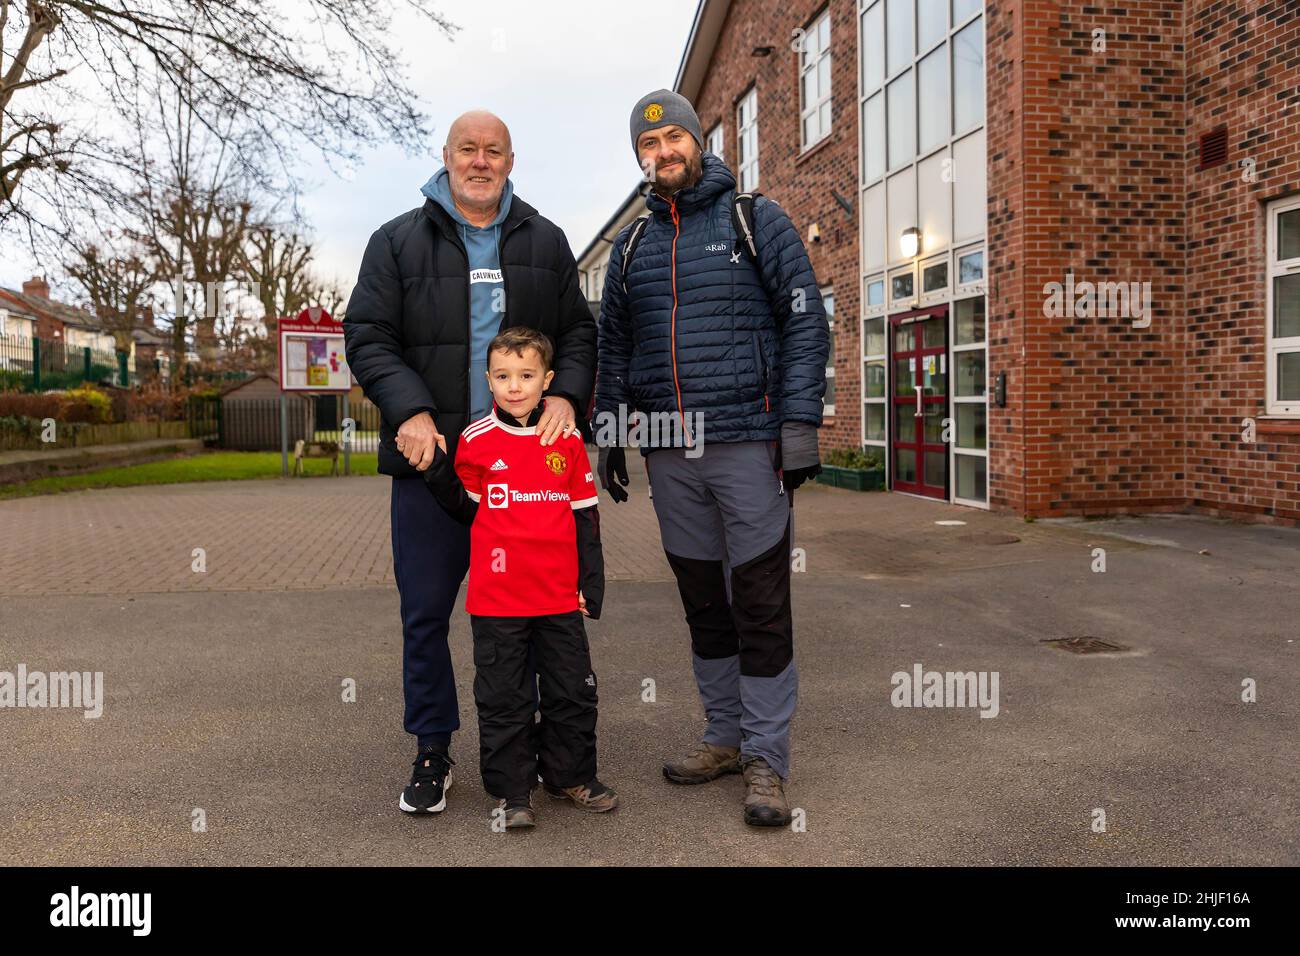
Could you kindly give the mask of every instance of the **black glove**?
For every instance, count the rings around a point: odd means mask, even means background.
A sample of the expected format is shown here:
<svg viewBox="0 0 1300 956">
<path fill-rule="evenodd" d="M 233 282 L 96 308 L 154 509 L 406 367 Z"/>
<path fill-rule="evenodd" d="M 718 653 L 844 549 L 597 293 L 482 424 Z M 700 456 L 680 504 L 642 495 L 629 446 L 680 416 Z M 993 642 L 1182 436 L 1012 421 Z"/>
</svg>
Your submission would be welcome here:
<svg viewBox="0 0 1300 956">
<path fill-rule="evenodd" d="M 610 495 L 617 504 L 629 499 L 628 493 L 620 486 L 627 486 L 629 482 L 624 448 L 617 447 L 600 447 L 598 454 L 597 470 L 600 477 L 601 485 Z"/>
<path fill-rule="evenodd" d="M 815 478 L 822 470 L 821 464 L 809 467 L 783 471 L 783 482 L 787 491 L 793 491 L 806 481 Z"/>
<path fill-rule="evenodd" d="M 793 491 L 806 481 L 821 473 L 817 428 L 812 424 L 801 422 L 787 422 L 782 425 L 780 442 L 783 482 L 787 491 Z"/>
</svg>

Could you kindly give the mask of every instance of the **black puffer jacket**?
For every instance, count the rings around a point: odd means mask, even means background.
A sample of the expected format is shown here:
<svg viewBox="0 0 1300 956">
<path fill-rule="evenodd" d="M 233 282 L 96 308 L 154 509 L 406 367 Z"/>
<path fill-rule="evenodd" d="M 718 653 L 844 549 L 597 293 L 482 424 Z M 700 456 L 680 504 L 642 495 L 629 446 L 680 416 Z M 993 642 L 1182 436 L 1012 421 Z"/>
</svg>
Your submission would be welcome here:
<svg viewBox="0 0 1300 956">
<path fill-rule="evenodd" d="M 353 375 L 382 415 L 379 455 L 379 473 L 402 477 L 420 475 L 395 448 L 396 428 L 420 411 L 428 411 L 453 450 L 470 414 L 470 305 L 468 257 L 452 220 L 438 204 L 428 199 L 423 206 L 389 221 L 370 237 L 344 319 L 346 356 Z M 555 376 L 546 394 L 568 397 L 581 416 L 595 385 L 596 324 L 578 284 L 576 264 L 564 233 L 516 195 L 501 229 L 499 256 L 502 265 L 505 306 L 499 329 L 520 325 L 536 328 L 550 338 L 555 348 Z"/>
</svg>

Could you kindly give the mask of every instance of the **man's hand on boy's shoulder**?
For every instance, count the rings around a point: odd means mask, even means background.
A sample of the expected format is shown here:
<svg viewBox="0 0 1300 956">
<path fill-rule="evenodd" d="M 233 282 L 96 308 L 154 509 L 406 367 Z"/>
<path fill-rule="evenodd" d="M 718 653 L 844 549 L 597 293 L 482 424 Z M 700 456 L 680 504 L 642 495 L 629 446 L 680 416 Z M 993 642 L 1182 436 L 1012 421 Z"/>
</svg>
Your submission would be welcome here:
<svg viewBox="0 0 1300 956">
<path fill-rule="evenodd" d="M 566 438 L 576 431 L 576 415 L 573 403 L 563 396 L 553 394 L 546 396 L 542 414 L 537 423 L 537 433 L 541 438 L 541 445 L 546 446 L 554 443 L 560 438 Z"/>
</svg>

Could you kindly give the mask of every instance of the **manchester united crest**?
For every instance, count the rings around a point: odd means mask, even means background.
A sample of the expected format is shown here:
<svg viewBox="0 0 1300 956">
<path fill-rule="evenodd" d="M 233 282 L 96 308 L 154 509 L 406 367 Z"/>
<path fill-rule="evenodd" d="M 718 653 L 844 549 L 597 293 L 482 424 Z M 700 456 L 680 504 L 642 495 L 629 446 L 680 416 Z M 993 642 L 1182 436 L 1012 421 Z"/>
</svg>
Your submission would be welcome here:
<svg viewBox="0 0 1300 956">
<path fill-rule="evenodd" d="M 645 120 L 652 122 L 656 122 L 663 117 L 663 109 L 661 105 L 657 103 L 651 103 L 644 108 L 643 113 Z"/>
<path fill-rule="evenodd" d="M 556 475 L 562 475 L 565 471 L 567 467 L 567 460 L 563 454 L 557 451 L 551 451 L 545 457 L 545 463 L 550 470 Z"/>
</svg>

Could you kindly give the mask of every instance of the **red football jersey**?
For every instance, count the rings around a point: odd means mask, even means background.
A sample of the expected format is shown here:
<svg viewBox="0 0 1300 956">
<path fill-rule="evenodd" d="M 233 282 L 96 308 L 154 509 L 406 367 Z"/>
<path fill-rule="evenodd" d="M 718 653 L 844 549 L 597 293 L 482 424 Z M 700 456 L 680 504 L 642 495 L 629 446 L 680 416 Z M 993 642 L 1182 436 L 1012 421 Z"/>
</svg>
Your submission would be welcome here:
<svg viewBox="0 0 1300 956">
<path fill-rule="evenodd" d="M 597 505 L 598 493 L 583 441 L 577 432 L 543 448 L 535 427 L 512 426 L 500 420 L 495 411 L 468 426 L 460 437 L 454 466 L 469 496 L 479 504 L 471 529 L 471 553 L 466 608 L 469 614 L 492 616 L 531 616 L 578 611 L 578 555 L 573 510 Z"/>
</svg>

